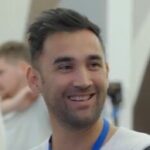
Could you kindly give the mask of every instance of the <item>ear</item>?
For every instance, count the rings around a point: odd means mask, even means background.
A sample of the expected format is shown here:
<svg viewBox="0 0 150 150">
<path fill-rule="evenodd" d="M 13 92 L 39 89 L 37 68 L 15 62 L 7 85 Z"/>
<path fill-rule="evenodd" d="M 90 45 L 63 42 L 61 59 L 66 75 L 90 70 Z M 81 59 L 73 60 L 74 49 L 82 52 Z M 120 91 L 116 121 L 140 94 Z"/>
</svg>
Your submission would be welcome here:
<svg viewBox="0 0 150 150">
<path fill-rule="evenodd" d="M 41 91 L 41 81 L 40 76 L 38 71 L 34 69 L 30 66 L 27 68 L 27 74 L 26 72 L 27 79 L 29 86 L 33 91 L 33 92 L 38 93 L 42 92 Z"/>
<path fill-rule="evenodd" d="M 107 82 L 107 89 L 109 86 L 109 67 L 108 63 L 105 64 L 106 68 L 106 77 L 108 81 Z"/>
<path fill-rule="evenodd" d="M 105 63 L 106 71 L 106 75 L 108 79 L 109 73 L 109 66 L 107 62 Z"/>
</svg>

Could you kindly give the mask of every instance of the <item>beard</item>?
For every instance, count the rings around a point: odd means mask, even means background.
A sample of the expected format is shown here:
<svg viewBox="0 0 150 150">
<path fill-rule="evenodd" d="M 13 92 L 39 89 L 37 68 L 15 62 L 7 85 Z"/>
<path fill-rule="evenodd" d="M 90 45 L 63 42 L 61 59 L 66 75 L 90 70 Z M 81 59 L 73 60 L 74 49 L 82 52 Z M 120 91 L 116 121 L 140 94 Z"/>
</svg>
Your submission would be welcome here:
<svg viewBox="0 0 150 150">
<path fill-rule="evenodd" d="M 46 102 L 49 109 L 50 114 L 51 114 L 56 118 L 59 123 L 60 124 L 65 128 L 69 128 L 74 130 L 78 130 L 88 128 L 94 124 L 99 119 L 103 108 L 104 102 L 106 95 L 107 94 L 102 92 L 95 95 L 96 99 L 94 104 L 90 110 L 88 110 L 88 115 L 82 116 L 75 111 L 71 109 L 70 108 L 64 101 L 56 96 L 53 100 L 55 99 L 55 103 Z"/>
<path fill-rule="evenodd" d="M 43 76 L 41 73 L 41 82 L 43 86 L 41 92 L 45 100 L 50 116 L 50 117 L 54 117 L 54 121 L 55 120 L 63 127 L 68 129 L 69 128 L 72 130 L 80 130 L 88 128 L 97 122 L 100 117 L 103 107 L 107 93 L 107 84 L 104 84 L 106 85 L 99 87 L 101 86 L 92 85 L 89 87 L 70 87 L 62 92 L 61 90 L 59 95 L 59 89 L 56 90 L 53 86 L 49 86 L 46 81 L 45 81 Z M 70 107 L 67 103 L 66 100 L 68 96 L 71 93 L 73 95 L 80 93 L 84 94 L 85 93 L 95 93 L 94 103 L 90 106 L 90 110 L 87 110 L 88 114 L 87 116 L 85 112 L 84 111 L 84 115 L 81 114 L 83 112 L 79 113 L 78 114 L 78 110 L 75 110 L 71 108 Z M 82 115 L 81 117 L 80 114 Z"/>
<path fill-rule="evenodd" d="M 72 129 L 76 129 L 78 130 L 88 128 L 94 124 L 99 118 L 101 113 L 101 108 L 97 107 L 94 108 L 96 109 L 91 111 L 91 115 L 85 117 L 81 117 L 78 115 L 74 114 L 74 112 L 69 111 L 65 111 L 60 117 L 60 115 L 58 116 L 60 121 L 59 122 L 61 121 L 65 126 L 67 126 Z"/>
</svg>

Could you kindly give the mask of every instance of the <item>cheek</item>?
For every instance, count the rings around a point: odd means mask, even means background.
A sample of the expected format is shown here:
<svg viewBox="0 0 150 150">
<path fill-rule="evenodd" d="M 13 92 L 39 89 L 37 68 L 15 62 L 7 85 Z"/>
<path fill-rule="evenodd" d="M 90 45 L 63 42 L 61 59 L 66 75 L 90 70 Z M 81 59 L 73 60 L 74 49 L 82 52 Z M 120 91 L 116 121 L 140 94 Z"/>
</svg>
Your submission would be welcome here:
<svg viewBox="0 0 150 150">
<path fill-rule="evenodd" d="M 44 95 L 48 98 L 53 98 L 51 99 L 58 97 L 62 97 L 64 93 L 69 86 L 70 82 L 70 79 L 67 77 L 66 77 L 59 75 L 51 76 L 53 75 L 50 76 L 46 78 L 46 77 L 43 79 L 41 92 L 42 92 L 44 97 Z"/>
<path fill-rule="evenodd" d="M 12 81 L 15 80 L 15 79 L 12 80 L 11 78 L 12 77 L 6 77 L 6 76 L 3 78 L 2 79 L 0 82 L 1 86 L 6 87 L 4 88 L 10 89 L 8 88 L 12 89 L 12 85 L 14 85 L 11 83 L 15 81 Z M 8 83 L 9 83 L 9 84 L 8 85 Z"/>
<path fill-rule="evenodd" d="M 72 76 L 68 75 L 64 75 L 56 74 L 53 75 L 52 73 L 50 76 L 45 78 L 46 80 L 45 81 L 49 83 L 47 85 L 51 86 L 52 85 L 54 86 L 52 87 L 58 88 L 62 88 L 64 85 L 64 87 L 69 84 L 72 80 Z"/>
<path fill-rule="evenodd" d="M 108 78 L 103 74 L 93 74 L 93 78 L 94 76 L 93 81 L 98 87 L 102 88 L 106 87 L 107 89 L 108 85 Z"/>
</svg>

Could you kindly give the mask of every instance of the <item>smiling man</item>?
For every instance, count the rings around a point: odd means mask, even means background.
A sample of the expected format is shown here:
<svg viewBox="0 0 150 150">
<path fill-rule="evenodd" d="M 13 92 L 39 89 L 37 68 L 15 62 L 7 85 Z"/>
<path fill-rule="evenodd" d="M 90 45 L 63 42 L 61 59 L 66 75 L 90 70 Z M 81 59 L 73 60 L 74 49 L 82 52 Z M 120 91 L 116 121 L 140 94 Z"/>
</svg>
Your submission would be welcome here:
<svg viewBox="0 0 150 150">
<path fill-rule="evenodd" d="M 118 128 L 112 125 L 101 117 L 101 113 L 107 93 L 108 85 L 108 71 L 109 73 L 108 65 L 106 61 L 103 43 L 100 34 L 99 28 L 85 17 L 72 10 L 59 8 L 57 9 L 49 10 L 43 13 L 30 27 L 28 33 L 28 39 L 32 57 L 32 63 L 35 69 L 34 74 L 29 67 L 28 72 L 28 80 L 31 87 L 34 91 L 41 91 L 47 105 L 52 125 L 53 132 L 51 138 L 34 149 L 39 150 L 101 150 L 99 149 L 106 150 L 141 150 L 150 144 L 150 138 L 147 134 L 138 133 L 122 128 Z"/>
</svg>

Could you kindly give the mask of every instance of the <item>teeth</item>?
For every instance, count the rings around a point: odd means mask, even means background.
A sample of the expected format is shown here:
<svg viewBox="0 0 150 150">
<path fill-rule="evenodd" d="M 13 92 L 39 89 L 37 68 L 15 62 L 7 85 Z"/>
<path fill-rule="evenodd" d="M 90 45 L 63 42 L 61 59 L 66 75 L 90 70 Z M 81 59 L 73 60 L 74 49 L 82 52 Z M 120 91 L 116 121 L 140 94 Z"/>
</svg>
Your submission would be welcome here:
<svg viewBox="0 0 150 150">
<path fill-rule="evenodd" d="M 70 96 L 69 99 L 73 101 L 84 101 L 90 99 L 90 96 Z"/>
</svg>

